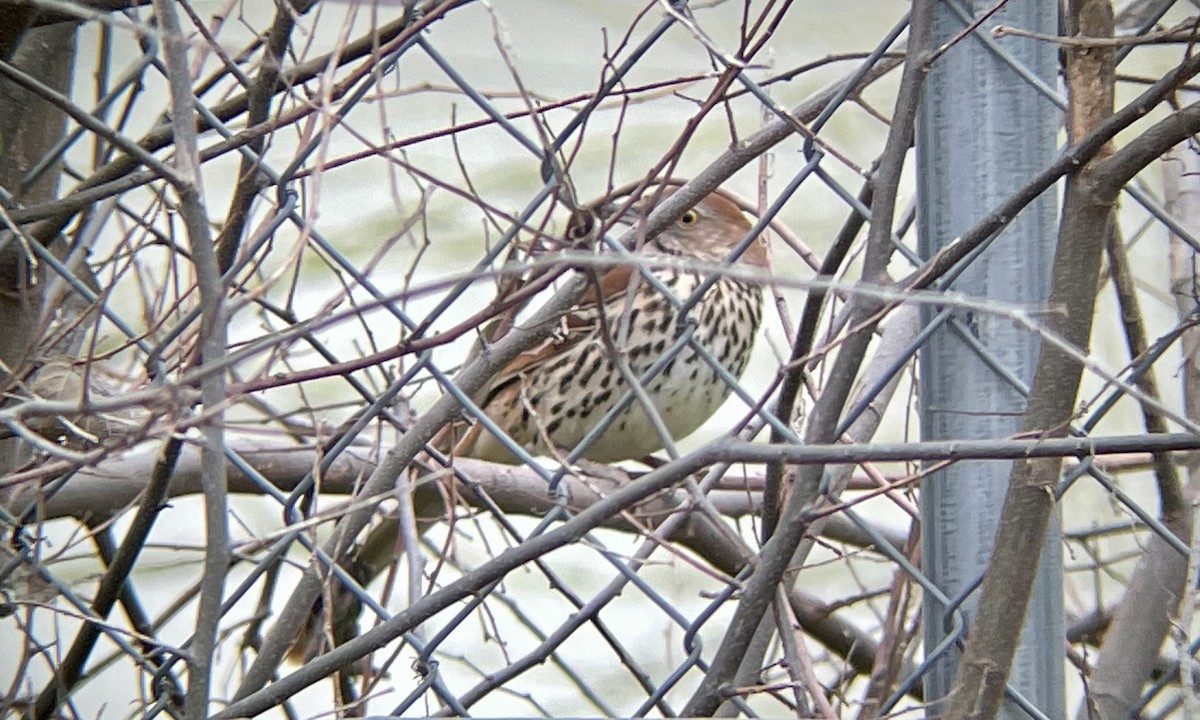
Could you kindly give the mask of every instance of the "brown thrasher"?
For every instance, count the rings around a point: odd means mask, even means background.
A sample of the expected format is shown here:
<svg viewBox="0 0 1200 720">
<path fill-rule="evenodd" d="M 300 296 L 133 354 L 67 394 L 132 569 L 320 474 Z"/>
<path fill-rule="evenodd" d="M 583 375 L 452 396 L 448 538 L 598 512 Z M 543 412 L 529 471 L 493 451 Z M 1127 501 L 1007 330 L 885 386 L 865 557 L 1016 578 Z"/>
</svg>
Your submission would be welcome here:
<svg viewBox="0 0 1200 720">
<path fill-rule="evenodd" d="M 480 408 L 518 445 L 535 455 L 570 451 L 630 389 L 626 377 L 636 380 L 648 370 L 678 338 L 678 303 L 686 302 L 712 269 L 688 268 L 688 261 L 710 265 L 725 262 L 733 249 L 752 228 L 734 202 L 711 193 L 658 236 L 649 239 L 632 253 L 673 297 L 668 297 L 631 262 L 606 269 L 576 305 L 562 318 L 558 332 L 509 363 L 488 385 Z M 648 399 L 673 441 L 687 436 L 708 420 L 730 393 L 731 387 L 689 342 L 645 384 L 643 399 L 635 398 L 581 456 L 597 463 L 643 458 L 665 445 L 643 402 Z M 735 378 L 745 370 L 761 319 L 761 288 L 757 283 L 720 275 L 687 315 L 697 323 L 692 339 Z M 346 566 L 364 586 L 393 561 L 397 534 L 396 520 L 390 517 L 373 529 Z M 433 441 L 452 455 L 515 464 L 517 460 L 508 448 L 476 421 L 455 441 L 456 432 L 446 433 Z M 318 609 L 292 649 L 291 659 L 303 661 L 322 651 L 329 622 Z M 356 634 L 357 601 L 334 584 L 334 645 Z M 741 265 L 766 270 L 767 248 L 756 238 L 736 261 Z M 623 219 L 629 223 L 650 212 L 644 204 Z M 661 192 L 664 199 L 675 191 L 669 186 Z M 619 361 L 627 362 L 627 375 L 620 370 Z"/>
<path fill-rule="evenodd" d="M 562 321 L 559 333 L 516 358 L 490 382 L 480 407 L 518 445 L 535 455 L 555 450 L 570 451 L 628 391 L 629 379 L 641 378 L 675 341 L 679 333 L 677 303 L 685 302 L 705 280 L 707 271 L 687 268 L 688 260 L 712 265 L 724 261 L 752 227 L 733 202 L 712 193 L 633 254 L 670 293 L 669 298 L 631 262 L 607 270 Z M 688 315 L 697 323 L 693 340 L 736 378 L 745 370 L 761 318 L 761 290 L 758 284 L 722 275 L 705 293 Z M 732 390 L 727 381 L 688 343 L 642 388 L 673 441 L 689 435 L 713 415 Z M 582 458 L 603 463 L 646 457 L 666 445 L 641 398 L 635 398 L 582 453 Z M 500 440 L 476 423 L 454 447 L 454 455 L 514 464 L 516 459 Z M 766 249 L 756 239 L 737 260 L 741 265 L 766 269 Z M 628 375 L 622 374 L 618 361 L 628 362 Z M 638 215 L 649 211 L 643 207 L 633 208 Z M 655 259 L 670 265 L 655 268 Z"/>
</svg>

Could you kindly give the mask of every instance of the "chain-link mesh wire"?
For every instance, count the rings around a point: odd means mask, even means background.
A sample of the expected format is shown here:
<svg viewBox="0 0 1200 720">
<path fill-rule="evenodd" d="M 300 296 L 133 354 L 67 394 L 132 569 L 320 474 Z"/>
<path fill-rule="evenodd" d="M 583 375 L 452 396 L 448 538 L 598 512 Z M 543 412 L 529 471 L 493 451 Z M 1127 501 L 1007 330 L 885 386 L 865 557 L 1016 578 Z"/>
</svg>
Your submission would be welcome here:
<svg viewBox="0 0 1200 720">
<path fill-rule="evenodd" d="M 7 118 L 1 119 L 6 337 L 4 528 L 3 706 L 38 717 L 253 715 L 650 715 L 707 714 L 859 716 L 917 712 L 931 700 L 930 669 L 966 644 L 979 579 L 949 590 L 921 571 L 918 483 L 950 462 L 1067 457 L 1056 500 L 1062 512 L 1066 638 L 1041 638 L 1065 664 L 1067 708 L 1037 707 L 1009 688 L 1021 712 L 1040 718 L 1079 712 L 1170 715 L 1195 702 L 1189 459 L 1168 453 L 1195 448 L 1193 197 L 1191 6 L 1153 1 L 1118 8 L 1123 43 L 1060 41 L 1005 24 L 1004 3 L 617 3 L 180 3 L 149 6 L 47 2 L 5 19 L 25 31 L 0 37 Z M 1144 111 L 1076 121 L 1062 150 L 934 257 L 918 252 L 912 128 L 922 63 L 954 62 L 958 51 L 1004 52 L 1015 41 L 1115 56 L 1118 109 L 1145 92 Z M 514 441 L 488 403 L 489 383 L 506 367 L 571 336 L 563 312 L 586 302 L 596 277 L 629 265 L 673 307 L 671 335 L 635 382 L 626 366 L 617 408 L 644 408 L 656 378 L 693 355 L 730 399 L 693 435 L 659 437 L 657 462 L 592 463 L 584 448 Z M 993 247 L 986 241 L 1040 192 L 1059 193 L 1065 175 L 1111 151 L 1130 168 L 1107 245 L 1090 345 L 1064 343 L 1048 320 L 1061 306 L 1007 302 L 958 278 Z M 1028 389 L 1019 372 L 972 339 L 983 325 L 1012 324 L 1071 355 L 1084 380 L 1067 433 L 1060 428 L 952 442 L 918 442 L 916 357 L 944 321 L 997 376 Z M 753 228 L 730 241 L 722 260 L 647 257 L 638 251 L 719 187 L 740 200 Z M 739 373 L 701 341 L 706 297 L 726 278 L 764 289 L 763 321 L 747 371 Z M 509 466 L 465 456 L 446 436 L 480 423 L 520 462 Z M 683 187 L 623 226 L 598 218 L 599 199 L 652 198 L 666 177 Z M 942 45 L 917 32 L 934 5 L 958 18 L 959 31 Z M 1068 96 L 1005 54 L 1013 73 L 1059 104 Z M 761 234 L 770 241 L 768 273 L 739 260 Z M 662 284 L 671 272 L 700 276 L 700 288 L 677 296 Z M 945 640 L 927 648 L 921 623 L 942 623 Z M 549 433 L 526 389 L 514 399 Z M 622 419 L 619 409 L 594 422 L 594 437 Z"/>
</svg>

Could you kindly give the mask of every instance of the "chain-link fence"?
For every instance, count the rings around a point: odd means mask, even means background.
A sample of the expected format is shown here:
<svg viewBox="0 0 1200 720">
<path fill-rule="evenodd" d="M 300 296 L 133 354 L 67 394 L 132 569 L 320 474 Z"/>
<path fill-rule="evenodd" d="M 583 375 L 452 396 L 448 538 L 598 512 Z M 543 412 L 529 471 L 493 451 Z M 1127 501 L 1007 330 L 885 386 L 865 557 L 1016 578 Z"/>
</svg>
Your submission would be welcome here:
<svg viewBox="0 0 1200 720">
<path fill-rule="evenodd" d="M 1181 714 L 1197 703 L 1192 504 L 1200 402 L 1195 356 L 1197 216 L 1194 6 L 1186 3 L 1002 2 L 693 3 L 40 1 L 0 6 L 0 188 L 4 372 L 2 701 L 6 712 L 34 717 L 712 715 L 858 717 L 912 713 L 1046 718 Z"/>
</svg>

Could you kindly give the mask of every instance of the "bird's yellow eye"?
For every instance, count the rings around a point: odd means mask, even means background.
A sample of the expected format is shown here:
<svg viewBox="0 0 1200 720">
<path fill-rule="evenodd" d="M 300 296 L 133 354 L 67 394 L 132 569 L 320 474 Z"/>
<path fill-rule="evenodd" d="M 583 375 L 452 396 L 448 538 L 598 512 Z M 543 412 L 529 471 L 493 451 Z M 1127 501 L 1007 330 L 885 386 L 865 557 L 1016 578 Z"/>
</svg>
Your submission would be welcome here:
<svg viewBox="0 0 1200 720">
<path fill-rule="evenodd" d="M 689 210 L 680 218 L 680 222 L 685 225 L 689 225 L 695 223 L 698 219 L 698 214 L 693 210 Z"/>
</svg>

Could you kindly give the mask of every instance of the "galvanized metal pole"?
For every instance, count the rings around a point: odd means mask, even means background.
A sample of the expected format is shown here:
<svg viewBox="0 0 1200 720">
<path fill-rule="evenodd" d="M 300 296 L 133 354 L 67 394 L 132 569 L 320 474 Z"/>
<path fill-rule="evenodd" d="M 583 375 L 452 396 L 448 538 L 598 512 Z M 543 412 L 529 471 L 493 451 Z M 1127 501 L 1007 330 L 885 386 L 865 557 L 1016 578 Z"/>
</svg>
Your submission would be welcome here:
<svg viewBox="0 0 1200 720">
<path fill-rule="evenodd" d="M 1057 32 L 1057 3 L 1040 0 L 1012 0 L 982 25 L 977 34 L 961 39 L 932 66 L 923 94 L 917 137 L 920 250 L 927 257 L 971 226 L 1054 157 L 1060 112 L 1035 85 L 1039 79 L 1044 89 L 1056 87 L 1057 50 L 1054 44 L 1009 36 L 993 41 L 989 28 L 1002 24 L 1047 34 Z M 926 311 L 925 322 L 942 322 L 937 316 L 948 312 L 954 320 L 942 323 L 920 355 L 920 396 L 923 439 L 1004 438 L 1018 429 L 1037 357 L 1038 338 L 1001 315 L 975 313 L 948 307 Z M 922 485 L 923 569 L 950 599 L 962 595 L 986 567 L 1011 466 L 1010 462 L 961 462 L 928 478 Z M 954 290 L 1036 309 L 1048 296 L 1049 274 L 1056 228 L 1056 195 L 1051 191 L 1027 208 L 953 284 Z M 1059 720 L 1064 714 L 1063 667 L 1062 559 L 1056 519 L 1043 546 L 1042 563 L 1009 684 L 1051 720 Z M 934 30 L 935 47 L 961 34 L 969 19 L 994 7 L 994 0 L 937 2 Z M 953 649 L 935 661 L 925 677 L 926 698 L 933 703 L 950 690 L 959 656 Z M 946 638 L 952 626 L 945 605 L 928 596 L 924 605 L 926 653 L 930 652 Z M 1028 717 L 1015 703 L 1005 703 L 1006 718 Z M 972 594 L 959 606 L 969 615 L 976 603 Z"/>
</svg>

